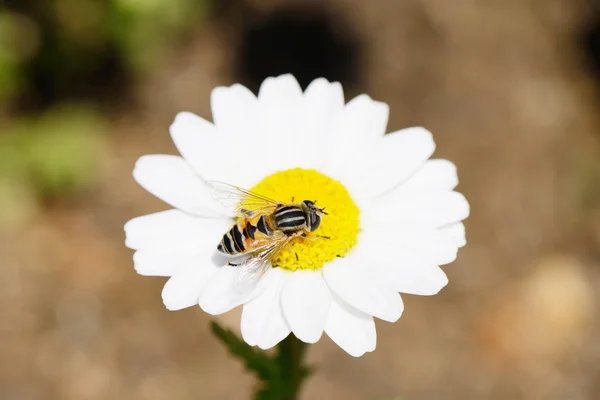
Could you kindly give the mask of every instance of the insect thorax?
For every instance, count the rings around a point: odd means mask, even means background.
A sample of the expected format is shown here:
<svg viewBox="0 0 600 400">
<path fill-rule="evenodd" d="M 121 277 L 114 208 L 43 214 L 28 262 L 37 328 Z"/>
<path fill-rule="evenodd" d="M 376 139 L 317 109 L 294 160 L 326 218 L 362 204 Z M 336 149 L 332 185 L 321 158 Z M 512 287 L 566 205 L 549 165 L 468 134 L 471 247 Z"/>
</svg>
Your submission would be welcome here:
<svg viewBox="0 0 600 400">
<path fill-rule="evenodd" d="M 306 214 L 302 207 L 295 205 L 284 205 L 277 208 L 273 214 L 273 218 L 277 229 L 289 234 L 306 229 L 307 225 Z"/>
</svg>

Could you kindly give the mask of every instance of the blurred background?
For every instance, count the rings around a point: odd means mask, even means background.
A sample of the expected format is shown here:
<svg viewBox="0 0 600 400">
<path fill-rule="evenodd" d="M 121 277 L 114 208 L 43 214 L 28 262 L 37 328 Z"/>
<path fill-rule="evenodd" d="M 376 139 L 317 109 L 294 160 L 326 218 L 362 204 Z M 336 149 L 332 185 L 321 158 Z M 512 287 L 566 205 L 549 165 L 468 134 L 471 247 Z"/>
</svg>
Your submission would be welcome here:
<svg viewBox="0 0 600 400">
<path fill-rule="evenodd" d="M 435 157 L 449 158 L 457 164 L 461 181 L 459 188 L 472 203 L 472 215 L 466 222 L 468 243 L 455 263 L 445 267 L 451 284 L 435 297 L 404 296 L 407 311 L 396 325 L 378 321 L 378 350 L 359 359 L 352 359 L 326 337 L 310 348 L 309 361 L 319 369 L 304 388 L 302 399 L 600 399 L 600 174 L 600 0 L 368 0 L 294 1 L 260 0 L 3 0 L 0 4 L 0 400 L 182 399 L 248 399 L 255 381 L 209 333 L 208 317 L 197 308 L 168 313 L 159 296 L 165 279 L 136 276 L 131 251 L 124 247 L 123 225 L 129 218 L 169 208 L 134 183 L 131 173 L 135 160 L 144 153 L 176 153 L 167 130 L 177 111 L 188 110 L 210 119 L 209 97 L 212 87 L 240 82 L 255 90 L 264 77 L 293 72 L 304 87 L 317 76 L 343 82 L 348 99 L 362 92 L 391 105 L 388 131 L 419 124 L 433 131 L 438 145 Z M 232 327 L 239 324 L 239 310 L 221 318 Z"/>
</svg>

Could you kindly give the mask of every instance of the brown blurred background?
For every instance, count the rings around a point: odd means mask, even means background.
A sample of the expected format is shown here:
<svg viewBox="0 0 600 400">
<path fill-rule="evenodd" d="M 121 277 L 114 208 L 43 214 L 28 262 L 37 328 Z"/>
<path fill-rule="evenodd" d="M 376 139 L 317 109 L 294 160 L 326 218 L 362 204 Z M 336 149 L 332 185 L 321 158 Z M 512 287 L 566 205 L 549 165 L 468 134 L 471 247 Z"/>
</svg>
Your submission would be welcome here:
<svg viewBox="0 0 600 400">
<path fill-rule="evenodd" d="M 168 208 L 136 185 L 130 174 L 136 158 L 147 153 L 175 153 L 167 129 L 177 111 L 188 110 L 210 119 L 209 98 L 211 88 L 240 81 L 255 90 L 265 76 L 293 72 L 304 86 L 319 75 L 343 82 L 348 98 L 364 92 L 391 105 L 389 131 L 413 125 L 424 125 L 434 133 L 438 146 L 436 156 L 451 159 L 459 166 L 460 189 L 472 203 L 472 215 L 466 222 L 468 243 L 455 263 L 445 267 L 451 283 L 437 297 L 404 296 L 407 311 L 396 325 L 378 321 L 378 350 L 359 359 L 349 357 L 326 337 L 309 349 L 309 361 L 318 368 L 303 390 L 302 399 L 600 399 L 600 155 L 598 144 L 600 121 L 600 2 L 579 0 L 339 0 L 312 2 L 268 0 L 4 0 L 0 5 L 0 400 L 172 399 L 248 399 L 255 381 L 209 333 L 209 318 L 198 307 L 171 313 L 163 307 L 160 294 L 165 279 L 136 276 L 130 251 L 124 247 L 123 224 L 132 217 Z M 238 326 L 239 311 L 221 318 L 229 325 Z"/>
</svg>

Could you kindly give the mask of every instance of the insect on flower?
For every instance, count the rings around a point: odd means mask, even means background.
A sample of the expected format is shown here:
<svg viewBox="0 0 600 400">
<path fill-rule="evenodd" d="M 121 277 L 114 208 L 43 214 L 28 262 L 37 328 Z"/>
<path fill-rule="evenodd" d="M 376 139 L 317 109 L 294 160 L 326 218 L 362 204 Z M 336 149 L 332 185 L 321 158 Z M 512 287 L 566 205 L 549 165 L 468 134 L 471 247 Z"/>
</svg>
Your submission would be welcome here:
<svg viewBox="0 0 600 400">
<path fill-rule="evenodd" d="M 222 182 L 210 181 L 206 183 L 212 188 L 212 194 L 215 199 L 228 208 L 232 208 L 239 220 L 223 236 L 216 249 L 221 253 L 233 257 L 248 256 L 237 264 L 230 261 L 229 265 L 240 267 L 240 272 L 234 285 L 237 291 L 247 293 L 255 286 L 258 280 L 273 263 L 275 256 L 282 250 L 289 246 L 293 239 L 300 237 L 311 240 L 331 239 L 327 236 L 309 235 L 318 229 L 321 223 L 322 215 L 327 215 L 325 208 L 321 208 L 316 205 L 316 201 L 305 200 L 294 204 L 294 197 L 290 203 L 280 202 L 253 192 Z M 293 247 L 288 248 L 294 252 Z M 297 260 L 299 255 L 295 254 Z"/>
</svg>

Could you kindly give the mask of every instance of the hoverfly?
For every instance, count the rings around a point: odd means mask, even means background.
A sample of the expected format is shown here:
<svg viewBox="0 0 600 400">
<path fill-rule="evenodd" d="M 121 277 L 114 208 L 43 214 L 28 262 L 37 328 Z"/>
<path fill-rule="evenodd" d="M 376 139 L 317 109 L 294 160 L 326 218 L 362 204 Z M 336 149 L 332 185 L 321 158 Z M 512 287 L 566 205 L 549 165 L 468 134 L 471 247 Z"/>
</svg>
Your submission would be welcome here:
<svg viewBox="0 0 600 400">
<path fill-rule="evenodd" d="M 213 189 L 213 197 L 223 205 L 233 210 L 239 219 L 223 236 L 217 247 L 218 251 L 226 256 L 235 257 L 248 256 L 238 263 L 228 263 L 241 269 L 235 284 L 237 292 L 247 292 L 253 287 L 268 268 L 272 266 L 272 262 L 276 255 L 290 244 L 293 238 L 301 236 L 305 237 L 319 228 L 323 214 L 327 215 L 324 208 L 319 208 L 314 201 L 304 200 L 294 204 L 294 199 L 289 203 L 274 200 L 242 188 L 221 182 L 211 181 L 206 183 Z M 317 236 L 323 238 L 330 238 L 323 236 Z"/>
</svg>

